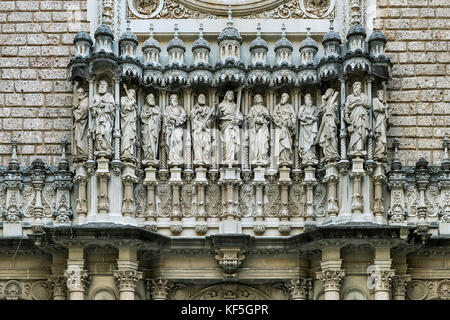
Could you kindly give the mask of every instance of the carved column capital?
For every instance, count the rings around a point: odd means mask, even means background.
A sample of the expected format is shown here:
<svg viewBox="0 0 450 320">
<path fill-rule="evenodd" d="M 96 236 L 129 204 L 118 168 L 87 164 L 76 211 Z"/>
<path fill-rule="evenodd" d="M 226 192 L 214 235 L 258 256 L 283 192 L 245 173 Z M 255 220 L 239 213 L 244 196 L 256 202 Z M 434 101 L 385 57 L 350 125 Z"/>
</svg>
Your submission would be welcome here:
<svg viewBox="0 0 450 320">
<path fill-rule="evenodd" d="M 115 279 L 119 288 L 119 291 L 130 291 L 134 292 L 136 285 L 137 281 L 141 279 L 142 279 L 142 272 L 139 272 L 135 270 L 115 270 L 113 273 Z"/>
<path fill-rule="evenodd" d="M 52 276 L 47 280 L 53 290 L 53 300 L 65 300 L 67 295 L 67 288 L 66 281 L 67 281 L 65 276 Z"/>
<path fill-rule="evenodd" d="M 67 280 L 66 279 L 67 289 L 70 291 L 75 291 L 84 292 L 87 287 L 89 283 L 89 275 L 87 271 L 86 270 L 74 269 L 70 269 L 66 271 L 65 270 L 64 275 Z"/>
<path fill-rule="evenodd" d="M 160 278 L 151 279 L 151 296 L 152 300 L 167 300 L 171 291 L 173 287 L 173 283 L 171 283 L 166 279 L 159 277 Z"/>
<path fill-rule="evenodd" d="M 369 275 L 368 284 L 370 284 L 374 291 L 389 291 L 391 287 L 391 283 L 392 279 L 393 278 L 395 273 L 394 270 L 375 270 Z"/>
<path fill-rule="evenodd" d="M 308 294 L 309 288 L 311 285 L 311 279 L 299 278 L 294 278 L 289 281 L 286 285 L 287 288 L 290 295 L 290 299 L 293 300 L 305 300 L 308 298 Z"/>
<path fill-rule="evenodd" d="M 411 280 L 411 276 L 409 275 L 396 275 L 392 277 L 392 295 L 394 300 L 405 300 L 406 292 L 408 284 Z"/>
<path fill-rule="evenodd" d="M 317 272 L 317 275 L 316 273 L 318 279 L 322 281 L 324 288 L 324 292 L 331 291 L 339 291 L 341 287 L 343 279 L 345 275 L 345 271 L 343 270 L 323 270 L 325 271 Z"/>
</svg>

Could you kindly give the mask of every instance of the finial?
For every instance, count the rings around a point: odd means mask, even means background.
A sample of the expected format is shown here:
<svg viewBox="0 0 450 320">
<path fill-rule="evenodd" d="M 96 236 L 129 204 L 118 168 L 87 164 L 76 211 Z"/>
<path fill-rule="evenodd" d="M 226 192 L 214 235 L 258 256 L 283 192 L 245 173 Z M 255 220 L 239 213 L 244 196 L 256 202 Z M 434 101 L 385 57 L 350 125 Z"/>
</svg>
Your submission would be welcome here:
<svg viewBox="0 0 450 320">
<path fill-rule="evenodd" d="M 179 33 L 177 32 L 179 32 L 178 25 L 179 24 L 175 23 L 174 30 L 174 37 L 176 37 L 177 38 Z"/>
<path fill-rule="evenodd" d="M 332 18 L 330 18 L 330 25 L 329 29 L 330 31 L 334 30 L 334 25 L 333 27 L 334 19 Z"/>
<path fill-rule="evenodd" d="M 400 159 L 399 160 L 398 150 L 400 143 L 399 139 L 397 137 L 393 139 L 394 154 L 393 156 L 392 163 L 391 168 L 392 166 L 392 170 L 400 170 L 402 169 L 402 165 Z"/>
<path fill-rule="evenodd" d="M 62 150 L 61 157 L 60 161 L 59 166 L 61 169 L 67 169 L 68 167 L 68 161 L 66 153 L 66 150 L 68 143 L 69 145 L 68 141 L 65 136 L 61 139 L 61 144 Z"/>
<path fill-rule="evenodd" d="M 154 33 L 154 30 L 153 25 L 154 24 L 150 23 L 149 31 L 150 33 L 150 37 L 153 37 Z"/>
<path fill-rule="evenodd" d="M 17 153 L 17 141 L 14 137 L 11 141 L 12 148 L 12 152 L 11 159 L 9 164 L 9 168 L 12 170 L 18 170 L 19 168 L 19 163 Z"/>
<path fill-rule="evenodd" d="M 257 36 L 260 37 L 261 35 L 261 26 L 259 22 L 257 24 Z"/>
<path fill-rule="evenodd" d="M 399 139 L 396 136 L 393 141 L 394 151 L 394 158 L 398 158 L 398 150 L 400 143 Z"/>
<path fill-rule="evenodd" d="M 309 27 L 306 28 L 307 33 L 307 37 L 311 37 L 311 28 Z"/>
<path fill-rule="evenodd" d="M 127 22 L 127 31 L 131 31 L 130 23 L 131 23 L 130 19 L 127 19 L 126 24 Z"/>
<path fill-rule="evenodd" d="M 450 144 L 450 140 L 446 137 L 443 139 L 444 153 L 443 158 L 444 160 L 448 160 L 449 159 L 448 150 Z"/>
<path fill-rule="evenodd" d="M 282 28 L 281 26 L 282 35 L 281 33 L 282 37 L 284 37 L 286 36 L 286 27 L 284 23 L 282 23 Z"/>
<path fill-rule="evenodd" d="M 203 25 L 204 24 L 200 23 L 199 28 L 199 38 L 203 38 Z"/>
<path fill-rule="evenodd" d="M 353 0 L 351 4 L 351 24 L 353 25 L 360 24 L 359 17 L 361 13 L 361 9 L 360 5 L 359 0 Z"/>
<path fill-rule="evenodd" d="M 228 26 L 232 26 L 233 25 L 232 16 L 232 7 L 230 4 L 228 7 L 228 20 L 227 24 Z"/>
</svg>

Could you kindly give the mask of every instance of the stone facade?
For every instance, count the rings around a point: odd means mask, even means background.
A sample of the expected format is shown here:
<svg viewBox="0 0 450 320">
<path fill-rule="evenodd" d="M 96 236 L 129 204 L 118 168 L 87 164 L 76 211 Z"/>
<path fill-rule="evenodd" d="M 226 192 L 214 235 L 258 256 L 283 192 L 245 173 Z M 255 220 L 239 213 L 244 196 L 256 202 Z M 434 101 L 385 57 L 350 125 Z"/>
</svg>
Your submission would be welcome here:
<svg viewBox="0 0 450 320">
<path fill-rule="evenodd" d="M 160 0 L 151 2 L 134 0 L 56 1 L 1 1 L 0 6 L 0 113 L 0 299 L 71 300 L 259 299 L 326 300 L 450 300 L 450 156 L 449 62 L 449 5 L 443 0 L 332 0 L 324 1 L 232 0 L 229 7 L 214 0 Z"/>
</svg>

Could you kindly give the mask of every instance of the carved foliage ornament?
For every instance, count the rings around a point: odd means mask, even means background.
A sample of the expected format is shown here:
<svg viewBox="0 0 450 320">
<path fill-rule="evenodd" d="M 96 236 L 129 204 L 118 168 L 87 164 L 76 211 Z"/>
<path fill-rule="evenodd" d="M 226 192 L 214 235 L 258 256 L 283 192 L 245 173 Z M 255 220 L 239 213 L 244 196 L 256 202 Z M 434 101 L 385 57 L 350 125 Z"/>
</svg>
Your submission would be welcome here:
<svg viewBox="0 0 450 320">
<path fill-rule="evenodd" d="M 156 19 L 198 19 L 202 18 L 215 19 L 227 15 L 227 9 L 228 5 L 232 5 L 233 9 L 233 16 L 245 19 L 267 18 L 278 19 L 284 19 L 301 18 L 305 16 L 309 18 L 323 18 L 329 15 L 333 12 L 335 5 L 335 0 L 292 0 L 288 1 L 276 0 L 248 0 L 244 1 L 232 0 L 225 4 L 216 0 L 200 0 L 196 1 L 190 0 L 128 0 L 129 13 L 131 17 L 136 18 L 147 19 L 151 18 Z"/>
</svg>

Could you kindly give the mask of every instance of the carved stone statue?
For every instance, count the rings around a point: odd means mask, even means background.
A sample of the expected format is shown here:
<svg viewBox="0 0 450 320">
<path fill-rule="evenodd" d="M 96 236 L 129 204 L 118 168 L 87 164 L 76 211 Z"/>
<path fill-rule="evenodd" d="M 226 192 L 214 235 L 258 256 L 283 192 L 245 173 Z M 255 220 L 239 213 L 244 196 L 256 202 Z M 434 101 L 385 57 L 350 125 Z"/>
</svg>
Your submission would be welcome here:
<svg viewBox="0 0 450 320">
<path fill-rule="evenodd" d="M 213 116 L 214 108 L 210 108 L 206 103 L 206 98 L 204 94 L 200 94 L 197 99 L 197 102 L 194 106 L 192 110 L 192 132 L 194 155 L 194 164 L 209 164 L 209 156 L 211 148 L 211 134 L 210 129 L 213 122 Z"/>
<path fill-rule="evenodd" d="M 362 156 L 367 153 L 365 150 L 366 142 L 369 131 L 369 115 L 368 111 L 369 107 L 369 103 L 367 95 L 361 92 L 361 82 L 355 82 L 353 85 L 353 92 L 347 98 L 345 113 L 345 120 L 348 125 L 348 131 L 350 135 L 349 150 L 349 155 L 354 156 Z"/>
<path fill-rule="evenodd" d="M 79 87 L 76 95 L 74 98 L 74 104 L 72 108 L 74 119 L 73 130 L 74 134 L 73 151 L 74 156 L 81 158 L 85 158 L 88 153 L 88 144 L 87 140 L 88 132 L 88 122 L 89 100 L 87 94 L 83 88 Z"/>
<path fill-rule="evenodd" d="M 289 96 L 288 93 L 284 93 L 281 95 L 281 99 L 280 103 L 275 106 L 273 114 L 273 119 L 275 126 L 274 155 L 279 158 L 279 163 L 284 164 L 292 164 L 292 156 L 293 144 L 292 137 L 295 129 L 296 115 L 294 109 L 292 105 L 288 103 Z"/>
<path fill-rule="evenodd" d="M 338 123 L 339 123 L 337 114 L 338 110 L 338 104 L 337 100 L 338 92 L 331 88 L 328 88 L 325 93 L 322 97 L 322 104 L 320 108 L 320 112 L 322 113 L 322 119 L 320 127 L 318 133 L 318 142 L 322 150 L 325 161 L 332 159 L 339 159 L 338 144 Z"/>
<path fill-rule="evenodd" d="M 121 129 L 122 133 L 121 142 L 121 159 L 134 159 L 134 147 L 136 139 L 136 122 L 137 114 L 136 93 L 134 89 L 127 89 L 126 85 L 123 85 L 127 95 L 121 98 Z"/>
<path fill-rule="evenodd" d="M 305 104 L 300 106 L 298 114 L 298 119 L 300 120 L 299 143 L 299 147 L 300 155 L 304 163 L 317 163 L 316 157 L 315 146 L 318 129 L 318 109 L 313 105 L 312 101 L 312 97 L 310 93 L 305 94 Z"/>
<path fill-rule="evenodd" d="M 384 90 L 377 90 L 377 96 L 373 100 L 374 124 L 375 145 L 374 152 L 374 159 L 384 159 L 385 157 L 387 142 L 387 123 L 389 116 L 389 109 L 387 104 L 384 99 Z"/>
<path fill-rule="evenodd" d="M 255 94 L 254 99 L 255 104 L 251 107 L 247 116 L 249 123 L 249 140 L 250 158 L 251 164 L 264 165 L 268 163 L 268 154 L 270 134 L 269 129 L 270 117 L 268 109 L 263 104 L 263 97 L 259 94 Z"/>
<path fill-rule="evenodd" d="M 168 147 L 168 164 L 174 166 L 183 164 L 183 127 L 187 119 L 185 109 L 178 104 L 178 97 L 175 93 L 170 96 L 170 103 L 165 110 L 164 115 L 164 124 L 166 143 Z"/>
<path fill-rule="evenodd" d="M 242 115 L 237 108 L 237 106 L 234 100 L 234 92 L 228 89 L 223 100 L 218 106 L 219 118 L 219 125 L 221 132 L 221 138 L 223 142 L 223 161 L 228 164 L 234 164 L 236 159 L 236 155 L 239 149 L 240 143 L 239 126 L 243 119 Z"/>
<path fill-rule="evenodd" d="M 140 118 L 141 122 L 142 143 L 143 155 L 143 161 L 153 161 L 157 159 L 159 140 L 159 134 L 161 126 L 161 112 L 160 107 L 156 105 L 155 100 L 153 93 L 149 93 L 146 98 L 146 103 L 142 107 Z"/>
<path fill-rule="evenodd" d="M 109 155 L 113 152 L 112 143 L 112 135 L 115 103 L 112 93 L 107 92 L 108 84 L 106 80 L 100 80 L 98 87 L 98 92 L 93 98 L 92 105 L 90 106 L 93 119 L 93 130 L 95 137 L 95 150 L 104 154 Z"/>
</svg>

